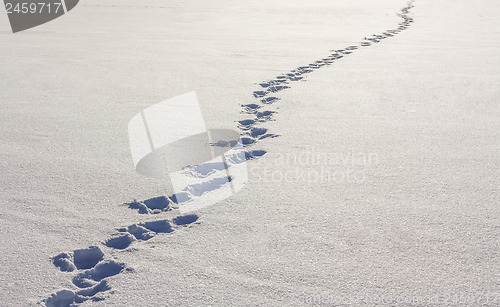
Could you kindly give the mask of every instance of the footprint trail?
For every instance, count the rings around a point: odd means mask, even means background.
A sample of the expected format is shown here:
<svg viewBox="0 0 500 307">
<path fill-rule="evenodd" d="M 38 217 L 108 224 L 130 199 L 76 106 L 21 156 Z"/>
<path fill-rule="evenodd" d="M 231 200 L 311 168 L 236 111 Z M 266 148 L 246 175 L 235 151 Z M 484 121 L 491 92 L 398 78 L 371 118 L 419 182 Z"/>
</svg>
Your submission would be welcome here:
<svg viewBox="0 0 500 307">
<path fill-rule="evenodd" d="M 83 302 L 104 300 L 113 290 L 108 282 L 109 278 L 120 274 L 133 273 L 133 269 L 128 267 L 123 263 L 115 261 L 113 256 L 128 249 L 135 244 L 149 240 L 160 234 L 170 235 L 194 224 L 198 224 L 199 217 L 194 214 L 178 215 L 170 219 L 142 222 L 117 229 L 113 235 L 98 246 L 93 246 L 83 249 L 78 249 L 71 252 L 64 252 L 51 258 L 52 264 L 72 280 L 73 289 L 63 289 L 51 295 L 40 303 L 48 307 L 58 307 L 77 306 Z M 246 118 L 238 121 L 237 125 L 240 132 L 240 142 L 242 146 L 249 147 L 265 139 L 277 137 L 280 135 L 270 133 L 264 124 L 272 120 L 277 111 L 274 105 L 281 100 L 277 95 L 282 91 L 291 88 L 294 82 L 305 81 L 307 75 L 323 67 L 329 66 L 358 50 L 380 43 L 382 40 L 394 37 L 406 29 L 415 21 L 409 14 L 415 0 L 411 0 L 397 15 L 403 19 L 396 28 L 387 30 L 380 34 L 374 34 L 366 37 L 356 45 L 352 45 L 343 49 L 331 50 L 329 55 L 324 58 L 296 68 L 271 80 L 258 83 L 259 89 L 251 93 L 256 101 L 241 105 L 241 112 Z M 195 197 L 199 197 L 211 189 L 217 189 L 221 187 L 212 176 L 218 172 L 223 172 L 227 166 L 214 163 L 206 163 L 189 168 L 190 176 L 206 180 L 200 184 L 188 186 L 180 193 L 174 195 L 157 197 L 142 201 L 133 201 L 124 205 L 142 215 L 155 215 L 161 213 L 171 215 L 176 215 L 180 205 Z M 259 158 L 266 154 L 265 150 L 246 150 L 243 155 L 235 155 L 229 159 L 234 164 L 242 163 L 246 161 Z M 105 253 L 102 248 L 109 252 Z"/>
<path fill-rule="evenodd" d="M 330 54 L 324 58 L 296 68 L 271 80 L 269 80 L 258 83 L 260 88 L 252 93 L 256 102 L 241 105 L 242 109 L 241 113 L 247 117 L 238 122 L 238 127 L 242 136 L 245 140 L 243 145 L 248 147 L 255 144 L 260 140 L 271 137 L 278 137 L 279 135 L 268 133 L 266 128 L 262 127 L 263 124 L 272 120 L 277 111 L 272 105 L 281 100 L 277 94 L 282 91 L 291 88 L 293 82 L 301 81 L 305 81 L 307 75 L 323 67 L 329 66 L 362 48 L 368 47 L 381 42 L 382 40 L 394 37 L 409 27 L 414 21 L 413 17 L 408 16 L 415 0 L 411 0 L 397 15 L 403 19 L 396 28 L 387 30 L 380 34 L 373 34 L 366 37 L 356 45 L 352 45 L 342 49 L 334 50 L 330 50 Z M 261 131 L 263 130 L 267 131 L 265 135 L 256 134 L 255 131 Z"/>
</svg>

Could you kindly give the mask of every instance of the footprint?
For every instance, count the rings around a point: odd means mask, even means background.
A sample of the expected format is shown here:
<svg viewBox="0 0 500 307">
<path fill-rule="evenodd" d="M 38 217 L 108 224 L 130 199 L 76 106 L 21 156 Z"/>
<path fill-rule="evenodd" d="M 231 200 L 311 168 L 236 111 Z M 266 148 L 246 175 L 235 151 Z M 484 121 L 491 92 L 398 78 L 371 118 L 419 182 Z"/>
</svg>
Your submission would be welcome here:
<svg viewBox="0 0 500 307">
<path fill-rule="evenodd" d="M 150 239 L 156 235 L 156 233 L 142 226 L 135 224 L 124 228 L 118 229 L 119 232 L 127 232 L 132 235 L 138 240 L 142 240 L 145 241 Z"/>
<path fill-rule="evenodd" d="M 100 283 L 93 287 L 86 289 L 81 290 L 76 293 L 70 290 L 62 290 L 56 293 L 51 295 L 45 302 L 47 307 L 66 307 L 77 306 L 74 304 L 79 304 L 89 300 L 96 302 L 105 299 L 102 297 L 97 296 L 97 294 L 110 290 L 111 288 L 106 281 L 101 281 Z"/>
<path fill-rule="evenodd" d="M 259 140 L 262 140 L 268 138 L 272 138 L 279 137 L 279 135 L 273 134 L 266 134 L 264 135 L 260 137 L 259 136 Z"/>
<path fill-rule="evenodd" d="M 92 268 L 104 258 L 104 254 L 99 247 L 95 246 L 91 246 L 90 248 L 84 249 L 75 250 L 73 255 L 75 267 L 80 270 L 84 269 L 88 269 Z"/>
<path fill-rule="evenodd" d="M 197 197 L 201 197 L 204 193 L 210 192 L 219 189 L 233 180 L 233 178 L 224 174 L 223 177 L 211 179 L 211 180 L 196 184 L 191 185 L 185 188 L 185 191 L 191 196 Z"/>
<path fill-rule="evenodd" d="M 239 123 L 238 125 L 240 129 L 246 131 L 246 130 L 250 130 L 252 128 L 256 121 L 255 120 L 247 119 L 249 120 L 244 120 L 237 122 Z"/>
<path fill-rule="evenodd" d="M 247 146 L 251 145 L 255 143 L 255 139 L 248 137 L 243 137 L 239 139 L 241 140 L 240 141 L 243 146 Z"/>
<path fill-rule="evenodd" d="M 97 282 L 99 282 L 105 278 L 110 277 L 116 275 L 120 273 L 124 270 L 125 266 L 123 263 L 119 263 L 111 260 L 107 260 L 102 262 L 98 264 L 92 269 L 83 272 L 75 276 L 72 281 L 74 285 L 80 288 L 87 288 L 92 287 L 97 285 Z"/>
<path fill-rule="evenodd" d="M 195 222 L 200 218 L 196 215 L 192 214 L 189 215 L 179 216 L 173 219 L 173 223 L 178 226 L 186 226 Z"/>
<path fill-rule="evenodd" d="M 92 297 L 95 302 L 96 300 L 95 296 L 99 293 L 104 292 L 111 290 L 111 288 L 108 283 L 107 280 L 103 280 L 94 286 L 86 289 L 81 290 L 76 293 L 75 302 L 80 303 Z M 85 297 L 87 298 L 82 298 Z"/>
<path fill-rule="evenodd" d="M 62 253 L 52 258 L 54 265 L 64 272 L 71 272 L 78 268 L 78 270 L 85 269 L 89 269 L 95 266 L 98 262 L 102 260 L 105 254 L 96 246 L 92 246 L 86 249 L 75 250 L 72 255 L 68 253 Z"/>
<path fill-rule="evenodd" d="M 257 110 L 261 108 L 259 105 L 255 104 L 245 104 L 247 105 L 242 105 L 243 109 L 242 113 L 252 114 L 256 112 Z"/>
<path fill-rule="evenodd" d="M 65 290 L 58 291 L 57 293 L 53 294 L 45 301 L 46 307 L 65 307 L 69 306 L 74 303 L 76 294 L 73 291 L 65 289 Z"/>
<path fill-rule="evenodd" d="M 87 300 L 91 300 L 95 301 L 104 299 L 95 295 L 99 293 L 105 292 L 111 289 L 104 278 L 118 274 L 125 268 L 125 264 L 119 264 L 113 261 L 103 261 L 104 254 L 98 246 L 92 246 L 88 248 L 75 250 L 73 253 L 62 253 L 53 258 L 53 264 L 61 270 L 65 272 L 71 272 L 77 270 L 81 272 L 73 277 L 73 284 L 78 287 L 86 289 L 75 292 L 67 289 L 59 291 L 45 300 L 45 305 L 54 307 L 63 306 L 74 306 Z M 114 267 L 120 267 L 119 271 Z"/>
<path fill-rule="evenodd" d="M 264 111 L 262 112 L 258 112 L 256 115 L 257 119 L 262 122 L 271 120 L 272 116 L 277 112 L 273 111 Z"/>
<path fill-rule="evenodd" d="M 175 232 L 169 220 L 161 220 L 141 223 L 118 229 L 118 232 L 121 234 L 118 236 L 127 236 L 132 237 L 126 241 L 131 241 L 129 245 L 135 241 L 146 241 L 161 233 L 170 233 Z"/>
<path fill-rule="evenodd" d="M 280 100 L 279 99 L 278 97 L 266 97 L 268 98 L 261 99 L 261 102 L 265 104 L 271 104 L 276 102 Z"/>
<path fill-rule="evenodd" d="M 237 140 L 233 140 L 227 141 L 223 140 L 219 140 L 215 143 L 213 142 L 209 144 L 214 147 L 229 148 L 233 147 L 237 145 Z"/>
<path fill-rule="evenodd" d="M 180 193 L 173 194 L 171 197 L 174 203 L 179 204 L 185 203 L 191 199 L 191 196 L 186 192 L 178 192 Z"/>
<path fill-rule="evenodd" d="M 264 128 L 252 128 L 249 132 L 250 136 L 254 138 L 257 138 L 265 134 L 268 130 Z"/>
<path fill-rule="evenodd" d="M 269 81 L 261 83 L 260 82 L 261 87 L 268 88 L 272 86 L 276 86 L 282 84 L 286 84 L 287 82 L 287 80 L 285 79 L 276 79 L 274 80 Z M 288 78 L 290 77 L 286 77 L 284 78 Z M 262 94 L 261 92 L 260 94 Z M 255 97 L 255 94 L 254 95 Z"/>
<path fill-rule="evenodd" d="M 123 234 L 117 235 L 107 240 L 105 243 L 106 246 L 109 247 L 117 249 L 125 249 L 128 247 L 136 240 L 135 237 L 130 234 L 126 233 L 127 234 Z"/>
<path fill-rule="evenodd" d="M 267 92 L 263 91 L 254 91 L 253 93 L 254 97 L 259 98 L 261 98 L 267 95 Z"/>
<path fill-rule="evenodd" d="M 237 154 L 233 155 L 227 158 L 233 164 L 239 164 L 247 161 L 256 159 L 261 157 L 266 154 L 266 151 L 262 150 L 253 150 L 255 151 L 251 151 L 245 152 L 244 157 L 241 156 L 243 155 Z"/>
<path fill-rule="evenodd" d="M 292 77 L 288 79 L 291 81 L 298 81 L 303 79 L 303 77 Z"/>
<path fill-rule="evenodd" d="M 138 226 L 140 226 L 158 234 L 159 233 L 170 233 L 174 231 L 171 226 L 168 220 L 160 220 L 156 221 L 146 222 L 138 224 Z"/>
<path fill-rule="evenodd" d="M 191 169 L 193 178 L 194 177 L 201 178 L 205 178 L 215 173 L 215 172 L 225 170 L 227 167 L 224 163 L 220 162 L 214 162 L 212 163 L 204 163 L 199 165 L 193 166 Z"/>
<path fill-rule="evenodd" d="M 302 74 L 308 74 L 314 71 L 308 66 L 307 69 L 303 69 L 302 72 Z"/>
<path fill-rule="evenodd" d="M 290 88 L 289 86 L 270 86 L 268 89 L 270 92 L 275 93 L 282 90 Z"/>
<path fill-rule="evenodd" d="M 160 196 L 146 200 L 142 202 L 139 202 L 135 200 L 133 202 L 126 204 L 129 208 L 137 210 L 141 214 L 157 214 L 162 212 L 171 211 L 172 209 L 172 205 L 173 201 L 171 199 L 164 196 Z"/>
<path fill-rule="evenodd" d="M 53 260 L 53 264 L 61 270 L 61 271 L 66 272 L 71 272 L 75 270 L 76 266 L 73 264 L 71 255 L 67 253 L 62 253 L 52 258 L 54 259 Z"/>
<path fill-rule="evenodd" d="M 158 209 L 165 211 L 171 210 L 171 204 L 170 200 L 166 197 L 165 196 L 161 196 L 159 197 L 151 198 L 147 200 L 144 201 L 144 203 L 148 208 L 153 210 Z"/>
</svg>

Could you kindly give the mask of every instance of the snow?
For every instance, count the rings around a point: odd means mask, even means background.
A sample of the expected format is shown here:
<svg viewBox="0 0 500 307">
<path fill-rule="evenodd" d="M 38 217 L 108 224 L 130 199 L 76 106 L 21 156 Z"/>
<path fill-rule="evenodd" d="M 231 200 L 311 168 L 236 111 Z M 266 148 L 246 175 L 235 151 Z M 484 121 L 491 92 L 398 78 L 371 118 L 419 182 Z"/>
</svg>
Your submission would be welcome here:
<svg viewBox="0 0 500 307">
<path fill-rule="evenodd" d="M 393 298 L 422 300 L 429 305 L 453 305 L 455 299 L 469 297 L 474 305 L 495 305 L 500 293 L 499 253 L 500 119 L 500 59 L 499 4 L 489 1 L 416 0 L 411 4 L 401 0 L 295 1 L 174 1 L 89 0 L 80 2 L 69 14 L 38 27 L 12 35 L 6 14 L 0 13 L 1 107 L 0 246 L 0 306 L 283 306 L 332 305 L 330 299 L 351 299 L 351 305 L 373 305 L 374 299 L 383 295 L 391 305 L 416 305 L 415 301 L 394 303 Z M 135 115 L 159 102 L 195 91 L 208 129 L 238 130 L 249 153 L 233 157 L 232 164 L 248 166 L 248 181 L 241 190 L 225 200 L 187 214 L 180 214 L 184 202 L 174 196 L 169 179 L 143 176 L 135 171 L 129 144 L 128 123 Z M 202 181 L 224 172 L 217 163 L 192 168 Z M 202 199 L 218 188 L 210 184 L 188 196 Z"/>
</svg>

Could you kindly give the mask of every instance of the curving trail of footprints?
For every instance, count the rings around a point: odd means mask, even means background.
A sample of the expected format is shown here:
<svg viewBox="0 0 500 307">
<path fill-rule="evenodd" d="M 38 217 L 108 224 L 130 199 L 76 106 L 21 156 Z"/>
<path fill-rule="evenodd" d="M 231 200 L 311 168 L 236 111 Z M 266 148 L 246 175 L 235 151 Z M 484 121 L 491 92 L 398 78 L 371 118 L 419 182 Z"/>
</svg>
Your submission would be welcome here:
<svg viewBox="0 0 500 307">
<path fill-rule="evenodd" d="M 307 75 L 322 67 L 329 66 L 352 53 L 361 48 L 368 47 L 381 42 L 382 40 L 393 37 L 408 28 L 415 20 L 409 14 L 415 0 L 411 0 L 397 15 L 404 20 L 399 23 L 397 28 L 387 30 L 381 34 L 374 34 L 365 38 L 357 45 L 352 45 L 342 49 L 329 51 L 333 52 L 328 56 L 307 65 L 301 66 L 290 71 L 271 80 L 264 81 L 259 83 L 260 89 L 253 92 L 253 97 L 258 101 L 247 104 L 243 104 L 241 113 L 250 116 L 238 122 L 238 126 L 245 146 L 251 145 L 265 138 L 280 136 L 268 132 L 266 128 L 262 127 L 262 123 L 269 122 L 277 111 L 270 106 L 281 100 L 276 94 L 281 91 L 290 88 L 293 82 L 304 81 Z"/>
<path fill-rule="evenodd" d="M 107 279 L 116 275 L 134 271 L 124 264 L 113 260 L 113 254 L 125 250 L 134 244 L 149 240 L 159 234 L 170 234 L 192 224 L 199 224 L 197 215 L 179 215 L 170 220 L 166 219 L 139 223 L 117 229 L 115 234 L 101 244 L 111 251 L 110 255 L 106 255 L 99 246 L 91 246 L 85 249 L 79 249 L 72 252 L 64 252 L 51 258 L 52 263 L 61 271 L 71 276 L 74 290 L 65 289 L 53 294 L 42 302 L 48 307 L 57 307 L 76 306 L 86 301 L 99 301 L 105 299 L 105 293 L 113 293 Z M 271 106 L 281 100 L 276 94 L 290 87 L 293 82 L 304 81 L 307 75 L 324 66 L 328 66 L 361 48 L 367 47 L 380 42 L 385 39 L 393 37 L 408 28 L 415 20 L 408 14 L 415 0 L 411 0 L 398 15 L 404 20 L 399 23 L 397 28 L 387 30 L 381 34 L 374 34 L 363 39 L 358 45 L 354 45 L 338 50 L 331 50 L 331 55 L 307 65 L 301 66 L 275 78 L 259 83 L 260 89 L 253 92 L 256 102 L 242 105 L 242 112 L 249 117 L 238 122 L 242 145 L 248 147 L 266 138 L 272 138 L 280 136 L 271 133 L 262 125 L 271 120 L 277 111 Z M 202 189 L 186 195 L 182 200 L 176 195 L 155 197 L 141 202 L 135 201 L 124 204 L 131 209 L 137 210 L 139 214 L 156 214 L 168 212 L 176 212 L 181 204 L 192 197 L 199 196 L 208 191 Z M 192 168 L 193 176 L 204 178 L 218 167 L 206 163 Z M 245 156 L 240 162 L 259 158 L 267 152 L 260 150 L 247 151 Z"/>
</svg>

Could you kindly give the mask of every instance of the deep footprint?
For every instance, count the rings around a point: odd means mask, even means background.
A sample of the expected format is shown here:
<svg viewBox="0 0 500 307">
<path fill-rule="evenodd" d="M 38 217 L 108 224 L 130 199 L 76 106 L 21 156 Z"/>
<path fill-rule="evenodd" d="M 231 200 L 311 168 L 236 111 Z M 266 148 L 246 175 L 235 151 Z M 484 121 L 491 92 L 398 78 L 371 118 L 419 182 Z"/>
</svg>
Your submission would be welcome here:
<svg viewBox="0 0 500 307">
<path fill-rule="evenodd" d="M 90 248 L 84 249 L 75 250 L 72 255 L 68 253 L 62 253 L 52 258 L 52 261 L 54 265 L 64 272 L 71 272 L 77 269 L 89 269 L 94 267 L 97 263 L 103 259 L 104 254 L 99 247 L 95 246 L 91 246 Z"/>
<path fill-rule="evenodd" d="M 84 249 L 75 250 L 73 256 L 75 265 L 79 270 L 84 269 L 91 269 L 104 258 L 104 254 L 99 247 L 95 246 L 91 246 L 90 248 Z"/>
<path fill-rule="evenodd" d="M 109 247 L 117 249 L 125 249 L 128 247 L 136 240 L 134 236 L 128 233 L 124 234 L 121 234 L 113 237 L 107 240 L 105 243 L 106 246 Z"/>
<path fill-rule="evenodd" d="M 192 214 L 190 215 L 179 216 L 173 219 L 173 223 L 176 225 L 181 226 L 185 226 L 193 223 L 197 221 L 199 216 Z"/>
<path fill-rule="evenodd" d="M 110 260 L 99 263 L 92 269 L 88 270 L 77 275 L 73 279 L 73 284 L 80 288 L 87 288 L 95 286 L 97 282 L 99 282 L 105 278 L 116 275 L 122 272 L 126 265 Z"/>
<path fill-rule="evenodd" d="M 155 214 L 163 212 L 172 210 L 172 202 L 171 198 L 168 198 L 164 196 L 160 196 L 146 200 L 142 202 L 134 201 L 130 203 L 126 204 L 129 208 L 137 210 L 141 214 Z"/>
</svg>

